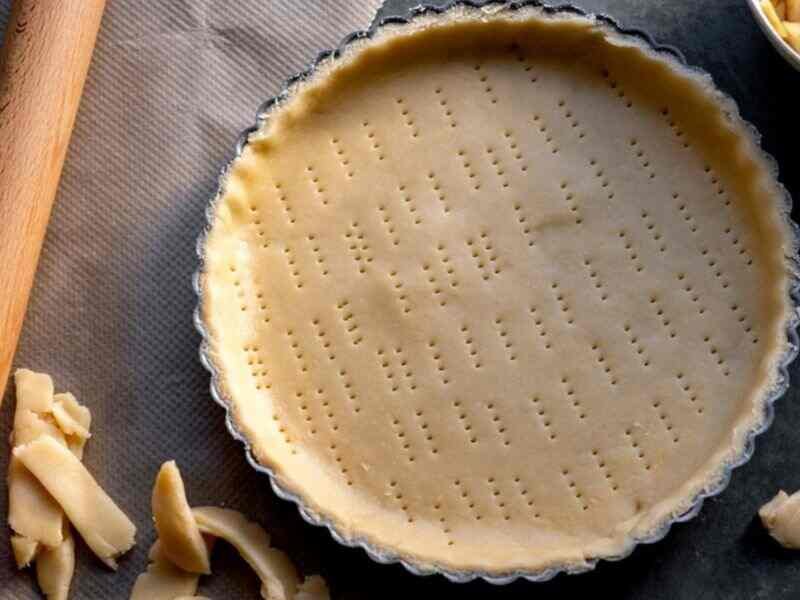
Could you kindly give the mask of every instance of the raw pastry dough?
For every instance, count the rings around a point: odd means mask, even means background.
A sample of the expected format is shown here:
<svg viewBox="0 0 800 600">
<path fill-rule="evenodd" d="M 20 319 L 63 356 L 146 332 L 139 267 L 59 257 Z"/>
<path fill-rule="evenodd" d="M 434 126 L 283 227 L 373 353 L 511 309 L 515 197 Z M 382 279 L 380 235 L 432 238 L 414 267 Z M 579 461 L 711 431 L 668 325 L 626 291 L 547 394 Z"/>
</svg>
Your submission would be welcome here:
<svg viewBox="0 0 800 600">
<path fill-rule="evenodd" d="M 36 570 L 38 583 L 48 600 L 67 600 L 75 566 L 75 543 L 68 526 L 65 524 L 63 540 L 57 547 L 41 546 L 36 559 Z"/>
<path fill-rule="evenodd" d="M 781 489 L 776 496 L 758 511 L 763 524 L 773 538 L 786 548 L 795 549 L 800 549 L 800 491 L 790 496 Z"/>
<path fill-rule="evenodd" d="M 698 494 L 716 485 L 764 417 L 764 405 L 787 346 L 785 330 L 791 314 L 787 257 L 795 252 L 781 189 L 748 129 L 708 79 L 591 19 L 493 7 L 491 12 L 462 8 L 382 29 L 371 39 L 354 42 L 273 104 L 223 179 L 204 246 L 200 286 L 207 355 L 233 422 L 283 489 L 300 497 L 309 511 L 332 523 L 342 538 L 364 541 L 416 564 L 502 574 L 584 566 L 594 558 L 618 556 L 692 507 Z"/>
<path fill-rule="evenodd" d="M 65 436 L 66 442 L 68 448 L 78 460 L 82 460 L 84 448 L 88 438 L 71 435 Z"/>
<path fill-rule="evenodd" d="M 80 404 L 72 394 L 68 393 L 54 395 L 53 411 L 53 415 L 58 426 L 64 434 L 81 438 L 87 440 L 90 436 L 91 414 L 88 408 Z"/>
<path fill-rule="evenodd" d="M 38 550 L 38 542 L 30 538 L 18 535 L 12 535 L 11 540 L 12 549 L 18 569 L 22 569 L 30 565 L 31 561 L 35 558 Z"/>
<path fill-rule="evenodd" d="M 286 554 L 270 546 L 270 538 L 261 526 L 248 520 L 240 513 L 234 510 L 211 507 L 189 508 L 182 479 L 174 460 L 163 463 L 157 476 L 152 498 L 153 514 L 160 541 L 151 549 L 151 562 L 146 572 L 138 576 L 130 600 L 172 600 L 179 593 L 187 596 L 196 592 L 199 573 L 210 573 L 209 559 L 212 545 L 217 538 L 221 538 L 233 545 L 262 581 L 261 596 L 267 600 L 328 600 L 327 586 L 320 576 L 309 577 L 301 585 L 296 571 Z"/>
<path fill-rule="evenodd" d="M 16 446 L 26 444 L 42 436 L 47 436 L 52 438 L 63 445 L 66 444 L 64 432 L 57 425 L 52 414 L 42 414 L 33 412 L 23 408 L 17 408 L 14 421 L 14 429 L 12 433 L 13 445 Z"/>
<path fill-rule="evenodd" d="M 192 510 L 201 532 L 223 539 L 235 547 L 243 558 L 253 569 L 262 581 L 261 595 L 266 600 L 293 600 L 297 591 L 299 580 L 296 570 L 285 553 L 270 546 L 270 538 L 261 526 L 247 519 L 240 513 L 233 510 L 214 507 L 199 507 Z"/>
<path fill-rule="evenodd" d="M 52 412 L 52 408 L 54 396 L 54 388 L 52 379 L 48 374 L 34 372 L 28 369 L 19 369 L 15 372 L 16 404 L 16 410 L 25 409 L 35 413 L 44 414 Z"/>
<path fill-rule="evenodd" d="M 11 541 L 18 568 L 27 567 L 35 557 L 37 578 L 40 587 L 49 600 L 67 600 L 75 565 L 75 544 L 62 509 L 55 500 L 16 456 L 12 454 L 9 465 L 9 522 L 17 533 Z M 17 399 L 12 436 L 12 446 L 19 447 L 45 437 L 62 446 L 70 445 L 68 438 L 81 439 L 77 453 L 79 459 L 85 442 L 90 435 L 91 414 L 88 408 L 81 406 L 71 394 L 54 395 L 52 379 L 47 375 L 20 368 L 15 374 Z"/>
<path fill-rule="evenodd" d="M 149 555 L 150 562 L 146 571 L 138 576 L 131 593 L 130 600 L 174 600 L 178 597 L 185 596 L 192 597 L 197 590 L 199 579 L 199 575 L 187 572 L 173 565 L 164 554 L 161 544 L 157 541 L 151 548 Z"/>
<path fill-rule="evenodd" d="M 16 541 L 17 546 L 29 546 L 36 541 L 54 547 L 61 543 L 64 520 L 62 510 L 31 473 L 12 455 L 10 459 L 7 477 L 9 498 L 8 521 L 14 531 L 29 541 Z M 16 404 L 12 437 L 12 447 L 25 444 L 42 436 L 48 436 L 64 444 L 63 433 L 48 419 L 53 405 L 53 382 L 48 375 L 24 369 L 15 371 Z"/>
<path fill-rule="evenodd" d="M 56 394 L 54 398 L 54 416 L 59 426 L 64 433 L 67 446 L 79 460 L 82 460 L 83 452 L 86 443 L 91 436 L 90 432 L 91 422 L 91 414 L 88 408 L 78 403 L 72 394 Z"/>
<path fill-rule="evenodd" d="M 330 600 L 330 594 L 326 583 L 322 577 L 318 575 L 314 575 L 306 578 L 300 585 L 294 600 Z"/>
<path fill-rule="evenodd" d="M 170 461 L 163 464 L 157 476 L 152 495 L 152 509 L 155 525 L 164 555 L 175 565 L 189 572 L 206 574 L 210 573 L 209 557 L 208 550 L 187 501 L 183 482 L 175 461 Z"/>
<path fill-rule="evenodd" d="M 58 503 L 72 523 L 95 554 L 112 569 L 117 567 L 113 558 L 126 551 L 134 545 L 135 526 L 98 484 L 81 462 L 65 447 L 49 437 L 42 437 L 32 442 L 15 448 L 13 454 L 39 481 Z"/>
<path fill-rule="evenodd" d="M 60 544 L 63 538 L 62 531 L 64 519 L 63 512 L 57 502 L 51 497 L 37 480 L 22 464 L 16 456 L 10 458 L 8 474 L 9 508 L 8 521 L 14 531 L 32 541 L 43 543 L 50 546 L 56 546 Z"/>
</svg>

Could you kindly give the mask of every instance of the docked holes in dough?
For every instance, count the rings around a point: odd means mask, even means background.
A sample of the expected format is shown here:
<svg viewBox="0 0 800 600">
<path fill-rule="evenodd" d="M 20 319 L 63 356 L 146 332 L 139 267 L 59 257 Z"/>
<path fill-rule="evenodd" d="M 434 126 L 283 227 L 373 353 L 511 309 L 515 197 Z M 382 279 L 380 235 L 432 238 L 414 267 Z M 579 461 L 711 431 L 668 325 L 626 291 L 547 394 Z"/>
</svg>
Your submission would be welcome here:
<svg viewBox="0 0 800 600">
<path fill-rule="evenodd" d="M 94 553 L 111 568 L 117 568 L 113 558 L 133 547 L 136 527 L 99 485 L 82 463 L 66 448 L 51 438 L 43 437 L 28 444 L 15 448 L 13 454 L 39 481 L 58 503 Z"/>
<path fill-rule="evenodd" d="M 80 404 L 72 394 L 68 393 L 63 393 L 54 395 L 53 410 L 53 415 L 58 426 L 65 435 L 73 436 L 84 439 L 91 437 L 90 431 L 91 419 L 91 414 L 88 408 Z"/>
<path fill-rule="evenodd" d="M 330 596 L 328 588 L 323 578 L 317 574 L 306 578 L 300 585 L 294 600 L 330 600 Z"/>
<path fill-rule="evenodd" d="M 58 547 L 52 547 L 42 546 L 36 559 L 36 572 L 39 585 L 48 600 L 67 600 L 75 566 L 75 546 L 74 539 L 69 530 L 69 526 L 65 526 L 63 541 Z"/>
<path fill-rule="evenodd" d="M 262 581 L 261 595 L 266 600 L 292 600 L 298 590 L 299 578 L 295 568 L 285 553 L 270 546 L 270 538 L 264 529 L 259 525 L 246 519 L 241 513 L 233 510 L 214 507 L 200 507 L 192 510 L 201 532 L 223 539 L 235 547 L 242 557 L 253 569 Z"/>
<path fill-rule="evenodd" d="M 164 555 L 175 565 L 189 572 L 205 574 L 210 573 L 210 564 L 208 551 L 186 497 L 184 484 L 177 466 L 173 460 L 163 464 L 156 478 L 152 496 L 152 509 L 155 525 Z"/>
<path fill-rule="evenodd" d="M 130 600 L 174 600 L 181 597 L 194 597 L 193 594 L 197 591 L 199 575 L 187 572 L 173 565 L 164 554 L 162 544 L 158 541 L 151 548 L 149 555 L 150 562 L 146 571 L 138 576 L 131 593 Z"/>
<path fill-rule="evenodd" d="M 39 546 L 38 542 L 27 537 L 14 534 L 11 538 L 11 545 L 17 567 L 20 569 L 27 567 L 36 556 Z"/>
</svg>

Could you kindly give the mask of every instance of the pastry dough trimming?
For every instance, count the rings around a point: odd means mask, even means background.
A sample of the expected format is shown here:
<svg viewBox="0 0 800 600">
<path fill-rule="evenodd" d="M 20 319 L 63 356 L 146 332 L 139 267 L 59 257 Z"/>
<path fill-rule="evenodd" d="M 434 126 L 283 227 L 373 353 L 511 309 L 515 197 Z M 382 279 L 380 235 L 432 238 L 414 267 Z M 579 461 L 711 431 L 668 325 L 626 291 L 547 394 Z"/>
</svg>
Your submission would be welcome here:
<svg viewBox="0 0 800 600">
<path fill-rule="evenodd" d="M 164 554 L 161 544 L 157 541 L 151 548 L 149 554 L 149 563 L 145 572 L 139 575 L 136 580 L 130 596 L 130 600 L 173 600 L 178 597 L 184 596 L 193 597 L 198 588 L 199 574 L 188 572 L 174 565 Z"/>
<path fill-rule="evenodd" d="M 64 600 L 68 597 L 75 566 L 75 546 L 70 527 L 64 516 L 62 508 L 28 469 L 12 454 L 9 463 L 8 481 L 9 495 L 9 522 L 16 533 L 10 540 L 18 568 L 28 567 L 35 558 L 37 581 L 48 600 Z M 44 437 L 69 448 L 80 459 L 86 440 L 90 437 L 91 413 L 70 394 L 54 395 L 52 379 L 48 375 L 20 368 L 15 373 L 17 400 L 11 439 L 13 447 L 22 446 Z"/>
<path fill-rule="evenodd" d="M 87 544 L 98 557 L 112 569 L 116 568 L 115 557 L 125 552 L 134 545 L 136 527 L 99 485 L 95 479 L 73 453 L 52 438 L 45 436 L 25 445 L 14 447 L 13 454 L 36 478 L 56 501 Z"/>
<path fill-rule="evenodd" d="M 800 549 L 800 492 L 789 495 L 781 489 L 777 495 L 758 511 L 763 524 L 767 529 L 770 535 L 784 547 L 792 549 Z"/>
<path fill-rule="evenodd" d="M 159 537 L 163 554 L 175 565 L 189 572 L 204 574 L 210 573 L 209 555 L 207 546 L 196 523 L 186 497 L 183 481 L 175 461 L 168 461 L 161 466 L 154 485 L 151 502 L 155 527 Z"/>
<path fill-rule="evenodd" d="M 38 584 L 48 600 L 67 600 L 75 568 L 75 542 L 68 525 L 65 524 L 62 543 L 55 547 L 41 546 L 36 559 L 36 569 Z"/>
<path fill-rule="evenodd" d="M 261 593 L 263 600 L 293 600 L 299 584 L 299 579 L 295 568 L 285 553 L 271 546 L 269 536 L 261 526 L 249 520 L 240 512 L 229 509 L 208 506 L 195 508 L 193 512 L 198 526 L 203 533 L 223 539 L 235 547 L 242 557 L 253 569 L 262 581 Z"/>
</svg>

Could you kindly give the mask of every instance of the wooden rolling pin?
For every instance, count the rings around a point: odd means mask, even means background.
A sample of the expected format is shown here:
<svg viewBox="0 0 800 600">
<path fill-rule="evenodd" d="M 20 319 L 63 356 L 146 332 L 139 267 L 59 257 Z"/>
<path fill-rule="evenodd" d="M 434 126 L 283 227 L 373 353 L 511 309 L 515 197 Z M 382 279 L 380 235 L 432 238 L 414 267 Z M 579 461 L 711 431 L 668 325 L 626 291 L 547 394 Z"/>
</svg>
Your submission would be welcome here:
<svg viewBox="0 0 800 600">
<path fill-rule="evenodd" d="M 0 404 L 5 390 L 65 156 L 106 0 L 15 0 L 7 27 L 0 62 Z"/>
</svg>

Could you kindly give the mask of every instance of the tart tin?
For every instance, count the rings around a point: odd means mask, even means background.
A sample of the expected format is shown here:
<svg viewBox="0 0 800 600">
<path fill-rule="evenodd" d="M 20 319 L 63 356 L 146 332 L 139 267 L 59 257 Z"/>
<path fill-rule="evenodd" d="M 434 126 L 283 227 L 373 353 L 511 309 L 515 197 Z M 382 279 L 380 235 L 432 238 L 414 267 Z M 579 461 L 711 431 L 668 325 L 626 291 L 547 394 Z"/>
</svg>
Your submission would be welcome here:
<svg viewBox="0 0 800 600">
<path fill-rule="evenodd" d="M 255 457 L 245 436 L 237 429 L 230 407 L 230 400 L 225 396 L 219 383 L 219 372 L 209 352 L 209 333 L 203 320 L 203 293 L 200 281 L 205 269 L 205 238 L 213 226 L 216 203 L 223 193 L 225 177 L 232 164 L 241 154 L 251 137 L 269 118 L 269 114 L 275 106 L 290 96 L 295 85 L 310 77 L 321 65 L 338 59 L 349 45 L 360 40 L 369 39 L 384 27 L 408 24 L 422 16 L 438 15 L 460 7 L 485 11 L 489 15 L 501 10 L 535 9 L 545 16 L 579 16 L 589 18 L 615 37 L 645 48 L 684 72 L 710 85 L 732 120 L 738 122 L 751 137 L 756 147 L 760 147 L 760 135 L 753 126 L 741 118 L 735 101 L 716 88 L 710 75 L 699 69 L 689 66 L 681 52 L 672 47 L 657 44 L 649 34 L 641 30 L 624 28 L 609 16 L 589 13 L 569 4 L 548 7 L 538 0 L 476 2 L 471 0 L 455 0 L 442 7 L 421 5 L 412 9 L 410 18 L 390 17 L 376 21 L 369 29 L 352 33 L 344 38 L 337 48 L 320 53 L 304 71 L 288 79 L 280 93 L 259 107 L 255 124 L 244 131 L 237 140 L 234 159 L 223 168 L 219 178 L 218 190 L 206 209 L 206 225 L 197 242 L 199 267 L 193 278 L 193 285 L 199 301 L 194 314 L 194 323 L 202 338 L 199 355 L 201 362 L 211 375 L 210 391 L 212 398 L 226 410 L 225 423 L 231 435 L 243 444 L 247 461 L 255 470 L 268 476 L 274 492 L 280 497 L 296 504 L 303 519 L 311 524 L 327 528 L 334 539 L 342 545 L 362 548 L 370 558 L 380 563 L 399 563 L 415 575 L 440 574 L 452 582 L 463 583 L 480 578 L 492 584 L 503 585 L 521 578 L 537 582 L 548 581 L 560 573 L 576 574 L 592 570 L 600 560 L 617 561 L 627 557 L 638 544 L 654 543 L 664 538 L 673 524 L 690 520 L 698 514 L 705 499 L 720 494 L 728 485 L 733 469 L 748 462 L 753 455 L 756 436 L 768 429 L 774 418 L 774 402 L 783 396 L 789 387 L 788 367 L 798 354 L 798 338 L 796 330 L 800 321 L 800 258 L 797 251 L 800 240 L 800 227 L 790 219 L 792 201 L 789 192 L 779 183 L 783 214 L 791 240 L 791 254 L 785 257 L 788 275 L 791 312 L 786 327 L 787 346 L 778 363 L 773 385 L 763 402 L 761 418 L 748 432 L 740 453 L 721 467 L 719 476 L 694 498 L 688 510 L 666 520 L 646 536 L 634 538 L 624 552 L 618 555 L 595 558 L 588 557 L 583 564 L 556 566 L 534 571 L 519 570 L 501 574 L 475 570 L 455 571 L 433 564 L 414 561 L 357 536 L 345 537 L 330 519 L 309 509 L 303 498 L 281 485 L 272 470 L 260 464 Z M 762 157 L 777 180 L 778 166 L 774 158 L 762 150 Z"/>
</svg>

